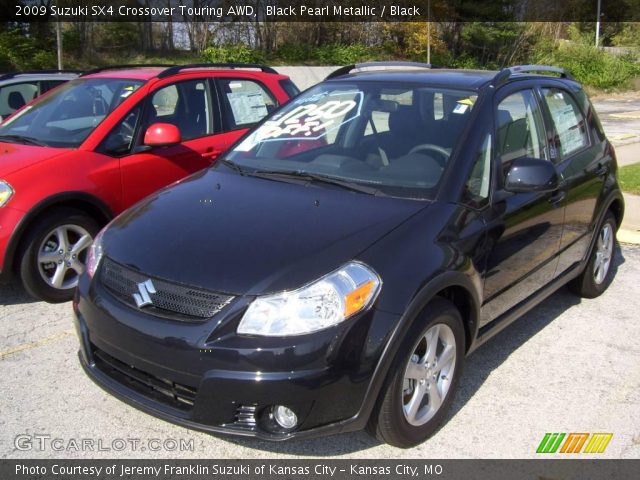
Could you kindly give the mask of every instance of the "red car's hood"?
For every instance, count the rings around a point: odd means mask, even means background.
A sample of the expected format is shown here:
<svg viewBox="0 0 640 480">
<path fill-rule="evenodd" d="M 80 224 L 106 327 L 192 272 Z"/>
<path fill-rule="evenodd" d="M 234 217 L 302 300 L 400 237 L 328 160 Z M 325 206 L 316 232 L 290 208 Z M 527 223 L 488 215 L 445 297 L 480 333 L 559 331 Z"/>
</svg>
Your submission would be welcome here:
<svg viewBox="0 0 640 480">
<path fill-rule="evenodd" d="M 53 158 L 70 151 L 67 149 L 56 148 L 0 142 L 0 179 L 10 174 L 39 162 Z"/>
</svg>

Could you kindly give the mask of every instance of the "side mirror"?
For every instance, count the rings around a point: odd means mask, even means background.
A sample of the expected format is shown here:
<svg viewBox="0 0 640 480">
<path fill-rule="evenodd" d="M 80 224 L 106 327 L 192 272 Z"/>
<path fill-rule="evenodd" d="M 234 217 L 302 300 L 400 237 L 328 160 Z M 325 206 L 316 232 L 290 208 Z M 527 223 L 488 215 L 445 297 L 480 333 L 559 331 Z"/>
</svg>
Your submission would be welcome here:
<svg viewBox="0 0 640 480">
<path fill-rule="evenodd" d="M 541 192 L 550 192 L 559 189 L 559 179 L 557 171 L 552 162 L 543 159 L 524 157 L 514 159 L 505 179 L 505 190 L 514 193 Z"/>
<path fill-rule="evenodd" d="M 181 134 L 179 129 L 175 125 L 166 123 L 155 123 L 148 127 L 145 133 L 143 143 L 145 145 L 153 147 L 174 145 L 181 142 Z"/>
</svg>

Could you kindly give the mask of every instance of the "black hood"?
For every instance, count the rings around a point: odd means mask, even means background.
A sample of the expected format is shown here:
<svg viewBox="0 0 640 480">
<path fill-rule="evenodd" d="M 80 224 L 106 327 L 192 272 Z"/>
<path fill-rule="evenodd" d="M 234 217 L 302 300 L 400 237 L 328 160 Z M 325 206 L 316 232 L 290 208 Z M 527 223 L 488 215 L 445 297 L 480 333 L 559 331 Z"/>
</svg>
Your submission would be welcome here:
<svg viewBox="0 0 640 480">
<path fill-rule="evenodd" d="M 105 234 L 104 243 L 106 255 L 145 274 L 220 292 L 255 295 L 297 288 L 337 268 L 357 255 L 425 206 L 428 202 L 367 195 L 331 186 L 301 185 L 235 174 L 215 169 L 199 173 L 144 200 L 117 218 Z"/>
</svg>

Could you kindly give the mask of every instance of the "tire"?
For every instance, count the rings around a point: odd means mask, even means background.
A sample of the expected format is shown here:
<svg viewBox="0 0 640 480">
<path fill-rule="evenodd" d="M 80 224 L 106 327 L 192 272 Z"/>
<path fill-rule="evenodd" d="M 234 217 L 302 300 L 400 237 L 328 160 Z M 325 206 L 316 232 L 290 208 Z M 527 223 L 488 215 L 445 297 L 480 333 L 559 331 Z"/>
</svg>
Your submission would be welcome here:
<svg viewBox="0 0 640 480">
<path fill-rule="evenodd" d="M 51 303 L 61 303 L 72 299 L 79 275 L 84 269 L 84 263 L 91 243 L 99 229 L 99 225 L 90 217 L 78 210 L 69 208 L 60 208 L 50 212 L 38 220 L 29 230 L 24 241 L 19 260 L 19 271 L 25 290 L 33 297 Z M 61 248 L 60 240 L 66 241 L 67 248 Z"/>
<path fill-rule="evenodd" d="M 451 302 L 441 298 L 437 298 L 428 305 L 423 314 L 409 330 L 397 353 L 368 424 L 367 430 L 381 441 L 400 448 L 408 448 L 423 442 L 439 427 L 452 403 L 462 370 L 465 356 L 465 334 L 462 319 L 458 310 Z M 425 363 L 430 354 L 429 346 L 434 344 L 427 339 L 432 339 L 436 328 L 438 337 L 435 354 L 436 368 L 428 371 Z M 435 388 L 441 400 L 439 406 L 431 405 L 432 397 L 427 392 Z M 446 361 L 442 354 L 453 345 L 455 349 Z M 405 378 L 405 375 L 421 377 L 421 380 Z M 409 363 L 416 365 L 409 370 Z M 412 410 L 411 405 L 418 405 Z M 425 392 L 421 398 L 421 391 Z"/>
<path fill-rule="evenodd" d="M 612 212 L 608 211 L 597 231 L 596 240 L 591 251 L 588 263 L 581 275 L 568 284 L 570 288 L 575 294 L 585 298 L 595 298 L 602 294 L 608 287 L 613 279 L 613 275 L 616 247 L 616 231 L 617 229 L 616 220 Z"/>
</svg>

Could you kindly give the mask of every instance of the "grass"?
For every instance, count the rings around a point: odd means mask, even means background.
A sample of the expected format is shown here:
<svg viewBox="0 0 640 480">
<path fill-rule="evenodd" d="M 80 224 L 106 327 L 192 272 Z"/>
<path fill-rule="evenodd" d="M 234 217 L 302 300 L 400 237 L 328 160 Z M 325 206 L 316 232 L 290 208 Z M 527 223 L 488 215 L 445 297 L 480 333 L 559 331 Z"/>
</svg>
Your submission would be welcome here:
<svg viewBox="0 0 640 480">
<path fill-rule="evenodd" d="M 623 191 L 633 194 L 640 195 L 640 163 L 635 164 L 622 167 L 619 171 L 619 180 Z"/>
</svg>

